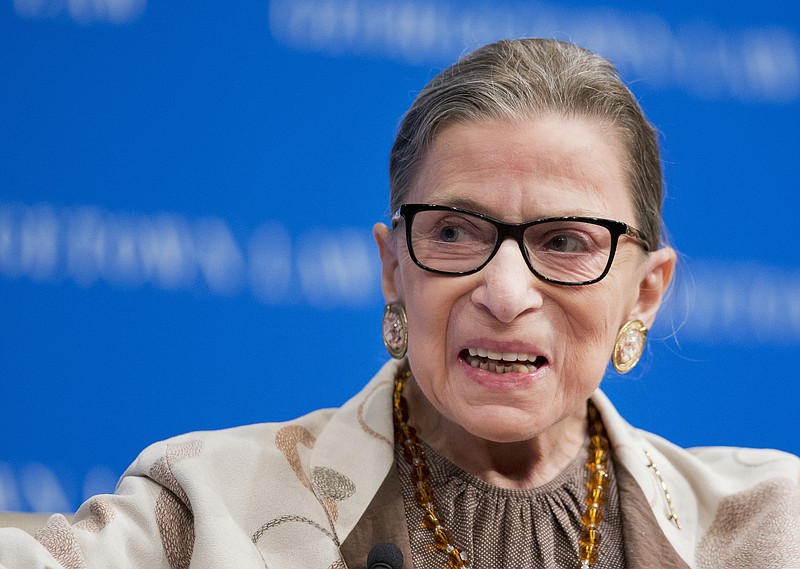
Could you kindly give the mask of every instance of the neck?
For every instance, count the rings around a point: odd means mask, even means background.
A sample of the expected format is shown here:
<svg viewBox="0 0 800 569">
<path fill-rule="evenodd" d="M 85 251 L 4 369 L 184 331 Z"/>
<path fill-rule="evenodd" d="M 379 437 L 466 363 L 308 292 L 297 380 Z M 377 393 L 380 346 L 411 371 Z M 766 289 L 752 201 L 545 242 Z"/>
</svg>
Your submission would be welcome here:
<svg viewBox="0 0 800 569">
<path fill-rule="evenodd" d="M 585 407 L 529 439 L 515 442 L 496 442 L 476 436 L 440 414 L 430 403 L 413 380 L 406 387 L 405 395 L 409 405 L 409 424 L 417 430 L 418 436 L 440 454 L 465 471 L 494 486 L 509 489 L 523 489 L 541 486 L 551 481 L 567 467 L 584 448 L 587 435 Z"/>
</svg>

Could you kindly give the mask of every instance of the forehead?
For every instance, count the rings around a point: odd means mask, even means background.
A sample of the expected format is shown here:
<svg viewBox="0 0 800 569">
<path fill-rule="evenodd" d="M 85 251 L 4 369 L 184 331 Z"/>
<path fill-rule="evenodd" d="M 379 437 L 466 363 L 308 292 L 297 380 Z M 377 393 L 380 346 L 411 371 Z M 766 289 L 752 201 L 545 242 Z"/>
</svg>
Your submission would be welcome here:
<svg viewBox="0 0 800 569">
<path fill-rule="evenodd" d="M 409 195 L 409 202 L 432 203 L 457 206 L 473 209 L 510 221 L 523 221 L 539 217 L 561 215 L 583 215 L 613 218 L 632 223 L 634 219 L 633 208 L 628 189 L 623 147 L 619 136 L 613 129 L 594 119 L 553 115 L 513 120 L 487 120 L 449 125 L 434 139 Z"/>
</svg>

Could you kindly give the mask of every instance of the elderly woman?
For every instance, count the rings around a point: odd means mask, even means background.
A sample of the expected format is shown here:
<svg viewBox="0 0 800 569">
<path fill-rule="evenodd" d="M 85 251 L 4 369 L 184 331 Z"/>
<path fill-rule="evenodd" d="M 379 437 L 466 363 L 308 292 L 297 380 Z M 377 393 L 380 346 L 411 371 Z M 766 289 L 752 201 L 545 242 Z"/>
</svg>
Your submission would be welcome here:
<svg viewBox="0 0 800 569">
<path fill-rule="evenodd" d="M 399 129 L 390 159 L 392 226 L 375 225 L 385 299 L 383 338 L 393 358 L 359 394 L 340 409 L 320 411 L 290 422 L 183 436 L 149 447 L 125 474 L 114 496 L 95 497 L 80 509 L 72 526 L 57 515 L 33 538 L 8 529 L 0 535 L 0 565 L 7 567 L 122 567 L 354 568 L 371 567 L 457 568 L 462 567 L 667 568 L 800 567 L 800 460 L 780 452 L 733 449 L 683 450 L 626 424 L 598 388 L 609 362 L 622 373 L 636 365 L 673 272 L 676 254 L 660 242 L 661 176 L 656 134 L 609 62 L 576 46 L 549 40 L 502 41 L 477 50 L 437 76 L 418 96 Z"/>
</svg>

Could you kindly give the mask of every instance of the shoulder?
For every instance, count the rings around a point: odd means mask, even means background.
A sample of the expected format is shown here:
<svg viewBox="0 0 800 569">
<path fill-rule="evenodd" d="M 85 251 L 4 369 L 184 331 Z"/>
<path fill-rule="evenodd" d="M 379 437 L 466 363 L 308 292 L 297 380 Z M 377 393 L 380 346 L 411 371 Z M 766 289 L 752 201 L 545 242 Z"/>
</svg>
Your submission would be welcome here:
<svg viewBox="0 0 800 569">
<path fill-rule="evenodd" d="M 154 467 L 160 463 L 168 462 L 171 469 L 188 460 L 192 463 L 194 471 L 218 467 L 224 464 L 234 464 L 241 461 L 246 461 L 252 464 L 264 461 L 269 461 L 272 456 L 280 454 L 280 441 L 290 433 L 296 433 L 299 438 L 311 439 L 323 431 L 336 411 L 335 409 L 320 409 L 289 421 L 260 423 L 216 430 L 189 432 L 154 443 L 146 447 L 124 474 L 150 476 Z"/>
<path fill-rule="evenodd" d="M 686 449 L 686 453 L 693 457 L 701 464 L 719 476 L 736 479 L 743 478 L 746 485 L 751 485 L 755 482 L 777 478 L 789 480 L 800 487 L 800 457 L 783 451 L 771 449 L 748 448 L 719 446 L 717 447 L 698 447 Z"/>
<path fill-rule="evenodd" d="M 721 501 L 733 496 L 761 496 L 751 505 L 766 504 L 763 500 L 767 495 L 773 496 L 772 502 L 793 495 L 800 498 L 800 458 L 792 454 L 778 450 L 722 446 L 697 447 L 684 449 L 659 436 L 638 430 L 642 437 L 669 465 L 674 471 L 702 496 L 712 496 Z"/>
<path fill-rule="evenodd" d="M 778 450 L 720 447 L 682 448 L 659 436 L 633 427 L 626 422 L 603 394 L 598 392 L 592 398 L 601 413 L 615 456 L 631 474 L 647 499 L 662 531 L 684 560 L 692 566 L 703 567 L 771 566 L 788 567 L 795 563 L 794 552 L 800 551 L 800 458 Z"/>
<path fill-rule="evenodd" d="M 677 488 L 684 488 L 680 499 L 683 511 L 695 532 L 694 559 L 698 567 L 795 567 L 800 549 L 800 458 L 778 450 L 724 447 L 708 447 L 685 449 L 667 449 L 664 442 L 654 443 L 668 459 L 678 478 Z"/>
<path fill-rule="evenodd" d="M 188 433 L 156 443 L 145 449 L 129 469 L 118 486 L 118 492 L 124 492 L 133 484 L 149 483 L 157 515 L 164 519 L 189 519 L 196 543 L 216 543 L 219 547 L 220 559 L 251 550 L 254 543 L 270 566 L 295 566 L 290 556 L 297 556 L 297 539 L 306 544 L 309 558 L 320 559 L 319 563 L 300 563 L 304 566 L 329 566 L 338 556 L 338 534 L 346 535 L 368 505 L 392 464 L 391 375 L 388 367 L 380 373 L 357 395 L 339 408 L 319 410 L 286 422 L 263 423 L 221 430 Z"/>
<path fill-rule="evenodd" d="M 341 407 L 317 410 L 285 422 L 269 422 L 212 431 L 191 432 L 155 443 L 146 448 L 126 471 L 122 477 L 147 477 L 181 497 L 191 498 L 193 492 L 213 491 L 224 494 L 237 483 L 240 489 L 256 483 L 258 492 L 272 495 L 298 483 L 304 490 L 311 487 L 311 480 L 318 471 L 328 469 L 349 470 L 358 465 L 358 473 L 375 473 L 382 480 L 392 456 L 391 387 L 396 365 L 387 364 L 361 391 Z M 269 478 L 270 484 L 264 484 L 265 476 Z"/>
<path fill-rule="evenodd" d="M 144 450 L 126 473 L 143 473 L 154 462 L 165 456 L 172 456 L 176 458 L 197 457 L 204 461 L 230 460 L 240 456 L 251 460 L 260 456 L 268 457 L 276 453 L 283 454 L 289 441 L 299 444 L 316 451 L 339 452 L 358 444 L 358 440 L 367 435 L 366 442 L 376 442 L 381 446 L 387 443 L 391 448 L 393 436 L 391 417 L 391 386 L 399 364 L 390 360 L 361 391 L 340 407 L 315 410 L 305 415 L 284 422 L 268 422 L 210 431 L 199 431 L 187 433 L 154 443 Z M 324 444 L 315 443 L 319 438 Z"/>
<path fill-rule="evenodd" d="M 782 480 L 784 484 L 800 488 L 800 458 L 792 454 L 778 450 L 720 446 L 683 448 L 660 436 L 632 426 L 625 421 L 604 394 L 596 392 L 592 399 L 601 413 L 615 451 L 625 463 L 642 465 L 652 470 L 651 462 L 663 465 L 662 470 L 682 479 L 689 486 L 703 488 L 718 496 L 736 493 L 770 480 Z"/>
<path fill-rule="evenodd" d="M 701 530 L 696 544 L 695 559 L 700 567 L 739 566 L 786 567 L 795 566 L 800 548 L 800 457 L 778 450 L 726 447 L 704 447 L 667 452 L 670 461 L 690 488 L 695 501 L 696 527 Z"/>
<path fill-rule="evenodd" d="M 758 511 L 767 512 L 784 504 L 795 503 L 795 508 L 790 516 L 800 521 L 800 457 L 780 450 L 721 446 L 683 448 L 657 435 L 630 427 L 645 449 L 649 449 L 644 459 L 657 465 L 649 469 L 660 468 L 666 477 L 676 480 L 676 484 L 692 494 L 699 512 L 716 512 L 716 516 L 725 511 L 737 512 L 740 517 L 748 512 L 752 515 Z"/>
<path fill-rule="evenodd" d="M 650 433 L 643 433 L 643 438 L 648 441 L 678 478 L 693 494 L 701 511 L 713 512 L 712 524 L 721 527 L 729 525 L 733 519 L 739 520 L 738 524 L 773 523 L 769 520 L 783 519 L 798 531 L 800 527 L 800 458 L 792 454 L 778 450 L 719 446 L 684 449 Z"/>
</svg>

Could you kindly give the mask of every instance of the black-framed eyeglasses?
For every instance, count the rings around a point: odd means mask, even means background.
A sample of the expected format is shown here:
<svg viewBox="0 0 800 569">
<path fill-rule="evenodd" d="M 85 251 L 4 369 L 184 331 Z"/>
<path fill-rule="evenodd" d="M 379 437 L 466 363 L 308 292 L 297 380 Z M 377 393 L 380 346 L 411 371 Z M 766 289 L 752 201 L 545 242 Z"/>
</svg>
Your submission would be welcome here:
<svg viewBox="0 0 800 569">
<path fill-rule="evenodd" d="M 593 284 L 604 278 L 611 268 L 620 236 L 628 236 L 646 251 L 650 249 L 640 231 L 620 221 L 588 217 L 551 217 L 518 224 L 509 224 L 482 214 L 448 206 L 425 204 L 404 204 L 392 216 L 392 226 L 396 227 L 402 217 L 405 221 L 407 246 L 412 260 L 422 269 L 439 274 L 466 275 L 478 272 L 490 262 L 505 239 L 512 238 L 517 242 L 528 267 L 538 278 L 551 283 L 572 286 Z"/>
</svg>

